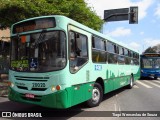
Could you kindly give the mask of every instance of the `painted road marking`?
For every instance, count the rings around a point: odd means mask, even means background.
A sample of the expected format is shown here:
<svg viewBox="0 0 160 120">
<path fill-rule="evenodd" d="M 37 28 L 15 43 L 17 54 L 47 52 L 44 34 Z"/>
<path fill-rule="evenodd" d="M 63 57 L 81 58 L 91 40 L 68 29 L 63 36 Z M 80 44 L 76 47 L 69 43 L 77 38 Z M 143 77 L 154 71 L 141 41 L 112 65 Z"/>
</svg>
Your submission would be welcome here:
<svg viewBox="0 0 160 120">
<path fill-rule="evenodd" d="M 155 86 L 160 88 L 160 85 L 158 85 L 152 82 L 153 81 L 148 81 L 146 80 L 144 81 Z"/>
<path fill-rule="evenodd" d="M 148 88 L 152 88 L 152 87 L 146 84 L 141 82 L 142 81 L 136 81 L 137 83 L 142 85 L 143 86 Z"/>
<path fill-rule="evenodd" d="M 158 80 L 154 80 L 154 82 L 160 83 L 160 81 Z"/>
<path fill-rule="evenodd" d="M 116 112 L 117 110 L 117 108 L 115 103 L 114 106 Z"/>
<path fill-rule="evenodd" d="M 133 88 L 140 88 L 136 85 L 134 85 Z"/>
</svg>

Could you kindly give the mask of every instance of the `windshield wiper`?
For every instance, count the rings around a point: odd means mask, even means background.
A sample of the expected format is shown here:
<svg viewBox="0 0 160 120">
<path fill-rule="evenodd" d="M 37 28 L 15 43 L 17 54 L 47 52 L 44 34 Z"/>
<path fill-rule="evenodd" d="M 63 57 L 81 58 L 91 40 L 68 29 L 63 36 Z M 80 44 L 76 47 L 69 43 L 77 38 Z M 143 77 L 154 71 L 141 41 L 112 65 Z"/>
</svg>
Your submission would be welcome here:
<svg viewBox="0 0 160 120">
<path fill-rule="evenodd" d="M 38 39 L 36 40 L 34 44 L 35 48 L 37 48 L 39 43 L 43 42 L 44 37 L 45 39 L 45 33 L 48 31 L 45 29 L 43 29 L 40 34 Z"/>
</svg>

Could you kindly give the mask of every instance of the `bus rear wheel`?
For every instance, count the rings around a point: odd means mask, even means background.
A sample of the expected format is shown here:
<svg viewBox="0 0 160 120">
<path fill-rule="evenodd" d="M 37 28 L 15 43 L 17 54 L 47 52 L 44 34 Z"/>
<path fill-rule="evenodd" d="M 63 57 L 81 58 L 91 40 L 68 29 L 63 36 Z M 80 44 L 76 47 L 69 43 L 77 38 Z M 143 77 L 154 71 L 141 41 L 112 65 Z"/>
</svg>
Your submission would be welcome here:
<svg viewBox="0 0 160 120">
<path fill-rule="evenodd" d="M 92 98 L 91 99 L 87 101 L 87 105 L 90 107 L 94 107 L 99 105 L 102 100 L 103 96 L 103 92 L 102 87 L 99 83 L 95 83 L 92 91 Z"/>
<path fill-rule="evenodd" d="M 128 86 L 129 90 L 130 88 L 131 90 L 134 85 L 134 79 L 132 75 L 131 74 L 130 81 L 130 82 Z"/>
</svg>

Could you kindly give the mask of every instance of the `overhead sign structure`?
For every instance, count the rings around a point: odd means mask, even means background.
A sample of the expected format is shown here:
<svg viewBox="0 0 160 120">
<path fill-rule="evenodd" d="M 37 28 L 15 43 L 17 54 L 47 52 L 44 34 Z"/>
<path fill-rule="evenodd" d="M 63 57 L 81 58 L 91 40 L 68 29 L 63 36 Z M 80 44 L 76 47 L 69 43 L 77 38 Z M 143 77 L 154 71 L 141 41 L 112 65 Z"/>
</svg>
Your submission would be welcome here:
<svg viewBox="0 0 160 120">
<path fill-rule="evenodd" d="M 117 9 L 105 10 L 104 13 L 104 20 L 107 22 L 118 21 L 129 20 L 129 24 L 138 24 L 138 7 L 136 6 L 128 8 Z"/>
<path fill-rule="evenodd" d="M 129 8 L 122 8 L 124 9 L 119 9 L 105 10 L 104 13 L 104 20 L 108 22 L 115 21 L 128 20 L 128 14 Z"/>
</svg>

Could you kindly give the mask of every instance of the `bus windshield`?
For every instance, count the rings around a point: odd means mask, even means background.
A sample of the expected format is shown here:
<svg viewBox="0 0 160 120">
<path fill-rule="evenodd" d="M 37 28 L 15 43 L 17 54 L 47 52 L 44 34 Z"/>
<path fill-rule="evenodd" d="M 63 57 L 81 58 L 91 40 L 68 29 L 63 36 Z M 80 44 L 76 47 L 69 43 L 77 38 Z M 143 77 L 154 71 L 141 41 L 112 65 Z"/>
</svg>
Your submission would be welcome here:
<svg viewBox="0 0 160 120">
<path fill-rule="evenodd" d="M 64 32 L 60 31 L 51 31 L 49 32 L 45 31 L 41 31 L 43 32 L 31 34 L 19 36 L 12 37 L 11 40 L 11 69 L 17 71 L 43 72 L 50 71 L 59 70 L 64 68 L 66 64 L 66 40 L 66 36 Z"/>
<path fill-rule="evenodd" d="M 155 69 L 159 69 L 160 67 L 160 58 L 156 57 L 158 58 L 148 58 L 144 57 L 146 58 L 142 58 L 142 68 L 148 68 Z"/>
</svg>

